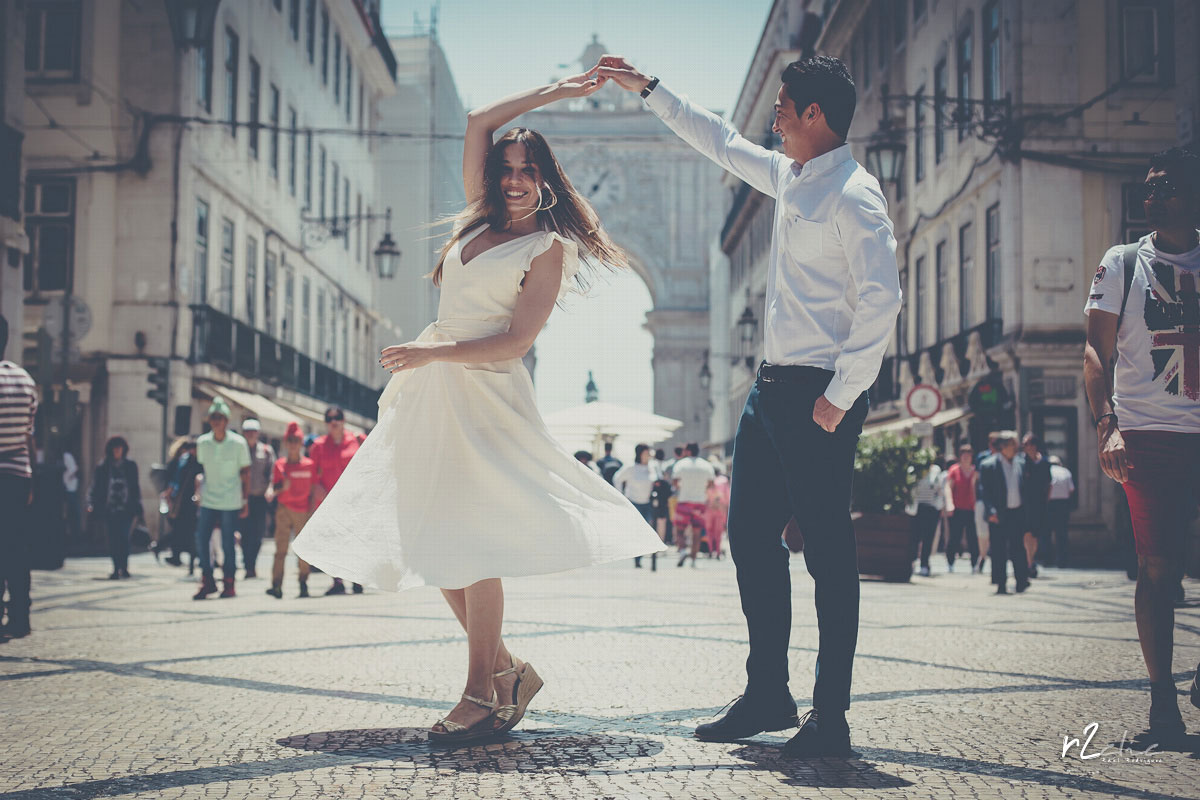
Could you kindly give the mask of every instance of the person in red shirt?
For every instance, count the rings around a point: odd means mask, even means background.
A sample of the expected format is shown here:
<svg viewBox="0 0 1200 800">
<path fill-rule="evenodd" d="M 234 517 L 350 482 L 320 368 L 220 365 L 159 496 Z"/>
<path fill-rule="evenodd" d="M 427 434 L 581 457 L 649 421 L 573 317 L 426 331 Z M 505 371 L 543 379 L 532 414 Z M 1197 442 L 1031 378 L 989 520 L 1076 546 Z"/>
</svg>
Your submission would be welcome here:
<svg viewBox="0 0 1200 800">
<path fill-rule="evenodd" d="M 327 409 L 325 413 L 327 433 L 314 441 L 309 451 L 317 472 L 316 500 L 314 510 L 318 507 L 336 483 L 361 445 L 361 439 L 345 430 L 344 413 L 341 408 L 334 406 Z M 341 578 L 333 577 L 333 583 L 325 593 L 327 596 L 346 594 L 346 589 Z M 361 584 L 353 583 L 353 592 L 358 595 L 364 591 Z"/>
<path fill-rule="evenodd" d="M 973 573 L 980 559 L 980 549 L 975 525 L 976 483 L 977 478 L 973 458 L 973 447 L 965 443 L 958 448 L 958 462 L 949 468 L 945 485 L 946 501 L 945 508 L 950 511 L 948 540 L 946 550 L 949 571 L 953 571 L 955 556 L 961 553 L 962 539 L 964 531 Z"/>
<path fill-rule="evenodd" d="M 271 484 L 267 491 L 267 503 L 273 497 L 277 499 L 275 538 L 275 554 L 271 587 L 265 592 L 279 600 L 282 596 L 282 582 L 290 538 L 299 534 L 314 510 L 314 498 L 316 486 L 316 469 L 312 459 L 302 455 L 303 436 L 299 423 L 293 420 L 287 425 L 284 441 L 286 456 L 276 460 L 273 467 Z M 310 571 L 310 564 L 299 558 L 299 597 L 308 597 L 307 581 Z"/>
</svg>

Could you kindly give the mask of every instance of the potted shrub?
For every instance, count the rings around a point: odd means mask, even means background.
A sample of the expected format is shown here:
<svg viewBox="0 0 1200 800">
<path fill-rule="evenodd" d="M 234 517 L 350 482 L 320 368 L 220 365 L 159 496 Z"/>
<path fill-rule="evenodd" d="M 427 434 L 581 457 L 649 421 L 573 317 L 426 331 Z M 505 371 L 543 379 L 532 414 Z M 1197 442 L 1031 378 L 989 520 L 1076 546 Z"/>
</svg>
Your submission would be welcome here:
<svg viewBox="0 0 1200 800">
<path fill-rule="evenodd" d="M 903 511 L 909 503 L 913 485 L 935 459 L 937 454 L 933 447 L 922 447 L 915 436 L 899 437 L 889 433 L 860 437 L 855 458 L 852 506 L 860 575 L 878 576 L 888 581 L 906 582 L 910 579 L 912 570 L 911 533 L 911 518 Z"/>
</svg>

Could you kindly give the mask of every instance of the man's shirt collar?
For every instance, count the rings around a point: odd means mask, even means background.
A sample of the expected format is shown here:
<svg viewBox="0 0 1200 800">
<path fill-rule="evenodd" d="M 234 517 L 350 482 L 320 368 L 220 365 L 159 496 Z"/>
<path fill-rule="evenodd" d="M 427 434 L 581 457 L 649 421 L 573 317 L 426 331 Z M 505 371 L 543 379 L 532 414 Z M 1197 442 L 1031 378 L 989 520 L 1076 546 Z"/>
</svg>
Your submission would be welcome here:
<svg viewBox="0 0 1200 800">
<path fill-rule="evenodd" d="M 791 168 L 792 174 L 798 177 L 815 176 L 828 172 L 852 158 L 849 144 L 844 144 L 819 156 L 810 159 L 802 166 L 793 161 Z"/>
</svg>

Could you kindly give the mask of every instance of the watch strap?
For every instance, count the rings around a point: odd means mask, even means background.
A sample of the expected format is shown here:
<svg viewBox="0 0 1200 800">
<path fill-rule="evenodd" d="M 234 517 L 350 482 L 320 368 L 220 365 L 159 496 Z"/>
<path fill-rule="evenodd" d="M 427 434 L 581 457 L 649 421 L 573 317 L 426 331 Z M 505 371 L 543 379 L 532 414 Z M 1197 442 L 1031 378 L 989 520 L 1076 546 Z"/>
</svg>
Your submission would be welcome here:
<svg viewBox="0 0 1200 800">
<path fill-rule="evenodd" d="M 659 83 L 659 77 L 652 77 L 646 87 L 641 91 L 640 96 L 644 99 L 648 98 L 651 92 L 656 88 Z"/>
</svg>

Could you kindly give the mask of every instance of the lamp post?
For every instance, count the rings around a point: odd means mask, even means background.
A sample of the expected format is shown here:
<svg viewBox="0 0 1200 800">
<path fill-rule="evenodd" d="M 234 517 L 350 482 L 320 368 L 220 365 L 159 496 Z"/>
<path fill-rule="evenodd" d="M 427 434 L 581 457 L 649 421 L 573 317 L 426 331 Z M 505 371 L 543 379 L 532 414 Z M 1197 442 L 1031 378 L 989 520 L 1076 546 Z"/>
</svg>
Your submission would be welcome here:
<svg viewBox="0 0 1200 800">
<path fill-rule="evenodd" d="M 758 321 L 748 305 L 739 318 L 737 324 L 740 336 L 741 348 L 747 369 L 752 369 L 754 360 L 754 344 L 758 326 Z"/>
<path fill-rule="evenodd" d="M 898 184 L 901 176 L 906 148 L 900 131 L 898 131 L 885 111 L 879 127 L 866 148 L 867 167 L 884 184 L 889 183 Z"/>
<path fill-rule="evenodd" d="M 176 45 L 182 49 L 211 46 L 217 9 L 221 0 L 164 0 L 172 32 Z"/>
<path fill-rule="evenodd" d="M 385 234 L 374 252 L 378 274 L 380 278 L 386 280 L 395 277 L 402 254 L 391 235 L 390 229 L 391 209 L 388 208 L 386 214 L 386 225 Z"/>
</svg>

